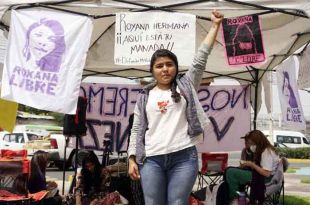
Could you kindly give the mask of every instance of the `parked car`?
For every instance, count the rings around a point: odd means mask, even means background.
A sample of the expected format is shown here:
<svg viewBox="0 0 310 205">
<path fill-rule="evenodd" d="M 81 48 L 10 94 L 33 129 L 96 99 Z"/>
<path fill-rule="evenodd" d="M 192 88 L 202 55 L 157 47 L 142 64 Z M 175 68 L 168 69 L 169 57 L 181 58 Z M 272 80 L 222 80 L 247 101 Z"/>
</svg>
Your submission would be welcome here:
<svg viewBox="0 0 310 205">
<path fill-rule="evenodd" d="M 0 136 L 0 150 L 2 149 L 19 150 L 23 149 L 27 149 L 28 155 L 30 159 L 34 152 L 39 150 L 43 150 L 49 153 L 50 155 L 50 159 L 51 161 L 55 161 L 59 160 L 58 147 L 56 140 L 54 139 L 45 138 L 41 136 L 36 133 L 28 132 L 15 132 L 11 133 L 5 133 L 4 135 Z"/>
<path fill-rule="evenodd" d="M 303 133 L 295 131 L 275 130 L 273 131 L 273 135 L 270 135 L 270 131 L 268 130 L 264 130 L 263 132 L 271 143 L 274 145 L 281 147 L 295 148 L 304 147 L 310 147 L 310 143 L 309 142 Z"/>
</svg>

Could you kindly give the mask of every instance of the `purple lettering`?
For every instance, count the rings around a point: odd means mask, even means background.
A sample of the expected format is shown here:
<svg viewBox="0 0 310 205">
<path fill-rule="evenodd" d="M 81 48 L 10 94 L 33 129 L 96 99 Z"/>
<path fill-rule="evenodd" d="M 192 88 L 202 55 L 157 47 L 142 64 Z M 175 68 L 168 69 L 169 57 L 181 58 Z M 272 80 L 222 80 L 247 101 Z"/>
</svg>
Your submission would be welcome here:
<svg viewBox="0 0 310 205">
<path fill-rule="evenodd" d="M 10 78 L 9 83 L 10 85 L 14 85 L 17 86 L 17 84 L 14 80 L 15 78 L 15 74 L 13 74 Z"/>
<path fill-rule="evenodd" d="M 124 108 L 124 115 L 122 116 L 127 117 L 128 100 L 128 88 L 121 88 L 119 91 L 119 95 L 122 101 L 121 103 L 120 101 L 119 110 L 119 114 L 118 112 L 117 116 L 121 115 L 123 109 L 121 108 Z"/>
<path fill-rule="evenodd" d="M 35 92 L 41 91 L 39 92 L 44 93 L 44 89 L 46 85 L 46 84 L 40 81 L 35 81 L 35 87 L 34 85 L 35 89 L 34 88 Z"/>
<path fill-rule="evenodd" d="M 33 82 L 31 80 L 27 79 L 25 79 L 26 84 L 25 85 L 25 89 L 28 91 L 32 91 L 33 89 Z"/>
<path fill-rule="evenodd" d="M 50 82 L 53 82 L 58 83 L 58 75 L 57 74 L 53 74 L 51 78 Z"/>
<path fill-rule="evenodd" d="M 51 73 L 47 72 L 43 72 L 42 80 L 45 81 L 50 81 L 51 75 Z"/>
<path fill-rule="evenodd" d="M 40 72 L 36 72 L 36 76 L 35 74 L 34 79 L 41 80 L 41 73 Z"/>
<path fill-rule="evenodd" d="M 55 95 L 55 88 L 57 84 L 53 83 L 49 83 L 48 82 L 47 87 L 46 93 L 50 95 Z"/>
</svg>

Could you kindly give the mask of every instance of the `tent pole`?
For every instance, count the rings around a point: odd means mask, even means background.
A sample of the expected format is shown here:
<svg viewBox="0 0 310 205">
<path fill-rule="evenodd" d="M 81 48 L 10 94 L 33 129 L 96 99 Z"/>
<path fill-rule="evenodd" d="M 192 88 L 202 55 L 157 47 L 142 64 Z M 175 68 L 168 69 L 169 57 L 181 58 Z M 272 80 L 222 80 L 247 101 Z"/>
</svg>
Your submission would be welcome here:
<svg viewBox="0 0 310 205">
<path fill-rule="evenodd" d="M 171 12 L 171 10 L 170 9 L 166 9 L 162 7 L 152 6 L 145 4 L 143 4 L 135 2 L 123 0 L 111 0 L 113 1 L 122 3 L 129 4 L 137 6 L 139 6 L 147 8 L 151 10 L 159 10 Z"/>
<path fill-rule="evenodd" d="M 224 75 L 226 74 L 221 74 L 209 71 L 204 71 L 204 73 L 212 74 L 216 76 L 213 77 L 228 77 L 232 79 L 245 81 L 249 82 L 253 82 L 250 80 L 241 78 L 232 76 L 233 75 L 239 74 L 242 73 L 246 73 L 249 71 L 246 71 L 235 73 L 228 74 Z"/>
<path fill-rule="evenodd" d="M 252 69 L 251 71 L 247 65 L 246 68 L 248 72 L 251 76 L 253 80 L 255 79 L 253 74 L 252 73 Z M 254 69 L 253 68 L 255 67 L 250 66 L 250 68 Z"/>
<path fill-rule="evenodd" d="M 74 174 L 75 172 L 74 176 L 76 177 L 77 176 L 78 162 L 78 153 L 79 145 L 78 147 L 79 139 L 79 135 L 74 136 L 76 137 L 76 141 L 75 152 L 75 163 L 74 161 L 75 165 L 75 167 Z"/>
<path fill-rule="evenodd" d="M 298 52 L 298 55 L 302 55 L 307 48 L 309 44 L 310 46 L 310 42 L 309 40 L 303 49 L 299 54 Z"/>
<path fill-rule="evenodd" d="M 253 69 L 255 72 L 255 82 L 254 80 L 255 84 L 254 82 L 255 90 L 255 94 L 254 109 L 254 117 L 253 122 L 254 130 L 256 130 L 257 126 L 257 104 L 258 92 L 259 76 L 259 70 L 253 67 Z"/>
<path fill-rule="evenodd" d="M 68 141 L 69 140 L 68 136 L 65 136 L 65 140 L 64 151 L 64 155 L 63 170 L 63 176 L 62 191 L 62 195 L 64 195 L 65 185 L 65 180 L 66 166 L 67 168 L 66 163 L 67 163 L 66 160 L 67 160 L 66 156 L 67 152 L 66 153 Z"/>
<path fill-rule="evenodd" d="M 295 9 L 295 12 L 291 12 L 287 11 L 284 9 L 276 8 L 272 8 L 255 4 L 251 3 L 248 3 L 243 1 L 229 0 L 224 0 L 224 1 L 237 4 L 249 6 L 260 9 L 264 10 L 268 10 L 274 12 L 279 12 L 285 14 L 301 17 L 306 18 L 310 18 L 306 15 L 305 15 L 303 11 Z"/>
<path fill-rule="evenodd" d="M 4 30 L 9 31 L 9 29 L 10 27 L 6 25 L 2 22 L 0 20 L 0 28 L 1 30 L 6 29 Z"/>
<path fill-rule="evenodd" d="M 304 34 L 297 34 L 297 37 L 292 44 L 288 50 L 284 56 L 283 54 L 281 61 L 276 65 L 279 65 L 288 57 L 292 54 L 291 51 L 292 50 L 294 46 L 297 42 L 300 36 Z M 266 70 L 270 70 L 269 67 L 271 66 L 277 55 L 273 55 L 273 57 L 268 65 L 265 70 L 268 71 Z M 263 76 L 262 75 L 258 81 L 260 81 Z"/>
</svg>

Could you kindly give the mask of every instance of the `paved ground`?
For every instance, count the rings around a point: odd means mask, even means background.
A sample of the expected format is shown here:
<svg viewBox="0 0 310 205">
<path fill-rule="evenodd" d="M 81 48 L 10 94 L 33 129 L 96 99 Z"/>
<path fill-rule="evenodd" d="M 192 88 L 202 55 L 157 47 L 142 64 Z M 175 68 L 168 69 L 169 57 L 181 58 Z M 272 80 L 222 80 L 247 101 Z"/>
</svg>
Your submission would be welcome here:
<svg viewBox="0 0 310 205">
<path fill-rule="evenodd" d="M 310 196 L 310 184 L 305 183 L 301 183 L 301 180 L 306 178 L 310 180 L 310 160 L 294 159 L 289 159 L 289 163 L 290 163 L 289 167 L 292 168 L 297 168 L 296 173 L 286 173 L 284 174 L 285 178 L 285 195 L 291 195 L 306 196 Z"/>
<path fill-rule="evenodd" d="M 285 173 L 285 195 L 291 195 L 306 196 L 310 196 L 310 184 L 302 183 L 301 184 L 301 179 L 306 178 L 310 179 L 310 175 L 300 175 L 292 173 Z"/>
<path fill-rule="evenodd" d="M 289 163 L 290 161 L 290 167 L 297 167 L 298 169 L 296 173 L 285 173 L 285 195 L 293 195 L 306 196 L 310 196 L 310 184 L 302 183 L 301 184 L 301 179 L 306 178 L 310 179 L 310 160 L 291 160 L 290 158 Z M 58 186 L 60 189 L 60 193 L 62 193 L 62 172 L 58 171 L 55 171 L 53 175 L 49 171 L 47 175 L 48 175 L 47 180 L 53 180 L 57 182 L 59 186 Z M 66 172 L 65 191 L 64 193 L 68 193 L 68 191 L 70 184 L 70 177 L 73 173 L 72 169 L 71 171 Z M 229 163 L 230 166 L 236 166 L 239 160 L 235 160 L 230 162 Z M 195 191 L 195 186 L 194 189 Z"/>
</svg>

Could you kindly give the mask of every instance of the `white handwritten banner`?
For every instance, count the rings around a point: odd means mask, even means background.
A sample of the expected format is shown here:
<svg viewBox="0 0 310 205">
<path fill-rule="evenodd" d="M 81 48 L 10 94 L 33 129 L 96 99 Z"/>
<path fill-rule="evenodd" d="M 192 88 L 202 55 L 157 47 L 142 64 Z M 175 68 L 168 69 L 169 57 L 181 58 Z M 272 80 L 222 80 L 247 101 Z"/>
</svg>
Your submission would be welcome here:
<svg viewBox="0 0 310 205">
<path fill-rule="evenodd" d="M 296 57 L 291 57 L 285 61 L 281 64 L 279 66 L 276 73 L 277 75 L 277 80 L 279 97 L 281 106 L 282 116 L 282 120 L 283 124 L 290 128 L 302 130 L 306 130 L 306 124 L 304 116 L 302 107 L 300 101 L 299 94 L 297 86 L 296 77 L 296 68 L 298 63 Z"/>
<path fill-rule="evenodd" d="M 24 10 L 12 11 L 11 22 L 6 58 L 4 64 L 4 71 L 2 81 L 2 90 L 1 97 L 10 100 L 40 109 L 70 114 L 75 114 L 81 79 L 93 27 L 92 22 L 89 18 L 83 16 L 40 9 L 28 9 Z"/>
<path fill-rule="evenodd" d="M 144 65 L 149 64 L 152 54 L 159 49 L 167 49 L 175 53 L 179 60 L 179 64 L 182 65 L 187 66 L 191 64 L 195 53 L 196 21 L 196 16 L 189 14 L 174 13 L 164 12 L 133 12 L 129 13 L 116 13 L 115 38 L 115 49 L 114 58 L 115 64 L 122 65 Z"/>
<path fill-rule="evenodd" d="M 141 89 L 141 85 L 109 84 L 98 83 L 94 84 L 88 83 L 82 83 L 80 95 L 88 98 L 88 104 L 86 117 L 87 131 L 87 135 L 79 139 L 82 148 L 100 150 L 104 150 L 103 141 L 111 141 L 109 150 L 114 151 L 127 150 L 127 144 L 129 116 L 133 111 L 136 101 L 136 97 Z M 201 86 L 199 90 L 199 99 L 205 111 L 210 117 L 210 124 L 205 133 L 204 143 L 198 146 L 200 152 L 209 151 L 233 151 L 240 150 L 244 145 L 244 141 L 239 138 L 250 130 L 250 106 L 249 101 L 250 97 L 248 88 L 237 86 Z"/>
<path fill-rule="evenodd" d="M 263 44 L 262 36 L 259 19 L 259 15 L 251 15 L 247 16 L 243 16 L 232 18 L 228 18 L 223 20 L 222 24 L 222 28 L 227 57 L 228 63 L 230 65 L 248 65 L 260 63 L 265 61 L 265 54 Z"/>
<path fill-rule="evenodd" d="M 250 103 L 250 88 L 241 86 L 201 86 L 199 90 L 199 98 L 202 105 L 210 120 L 210 124 L 206 129 L 204 135 L 204 140 L 203 144 L 198 145 L 198 152 L 210 152 L 233 151 L 241 150 L 244 146 L 244 141 L 239 138 L 245 135 L 250 129 L 251 118 L 250 112 L 251 108 Z"/>
<path fill-rule="evenodd" d="M 127 150 L 128 126 L 129 115 L 133 112 L 135 105 L 137 96 L 141 89 L 141 85 L 115 84 L 106 84 L 98 83 L 94 84 L 90 83 L 82 83 L 80 95 L 85 97 L 88 99 L 88 103 L 86 115 L 87 135 L 81 138 L 79 143 L 81 147 L 86 149 L 103 150 L 103 141 L 107 140 L 111 142 L 110 146 L 110 150 L 113 151 Z"/>
<path fill-rule="evenodd" d="M 298 82 L 298 88 L 300 89 L 309 88 L 310 86 L 310 77 L 309 79 L 310 73 L 310 47 L 309 45 L 299 58 L 299 70 L 298 79 L 297 84 Z"/>
</svg>

